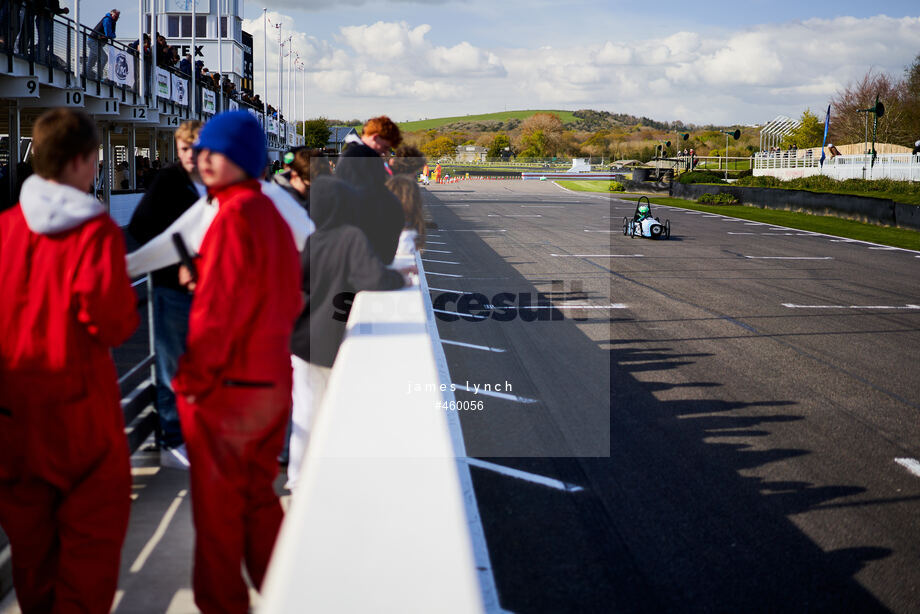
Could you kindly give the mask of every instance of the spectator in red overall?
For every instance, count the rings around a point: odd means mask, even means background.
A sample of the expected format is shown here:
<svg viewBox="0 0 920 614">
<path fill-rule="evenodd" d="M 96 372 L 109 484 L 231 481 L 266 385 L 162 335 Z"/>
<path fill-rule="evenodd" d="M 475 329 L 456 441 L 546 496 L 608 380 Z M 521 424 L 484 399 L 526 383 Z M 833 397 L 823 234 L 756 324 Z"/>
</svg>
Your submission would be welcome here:
<svg viewBox="0 0 920 614">
<path fill-rule="evenodd" d="M 121 549 L 128 523 L 131 480 L 128 450 L 116 373 L 109 349 L 127 340 L 139 322 L 135 295 L 125 270 L 125 247 L 121 231 L 87 190 L 95 176 L 98 146 L 95 124 L 86 114 L 59 108 L 42 115 L 33 127 L 33 161 L 35 173 L 24 183 L 19 204 L 0 215 L 0 282 L 5 298 L 0 301 L 0 459 L 0 523 L 10 539 L 15 590 L 23 612 L 70 612 L 109 613 L 116 589 Z"/>
<path fill-rule="evenodd" d="M 243 562 L 256 588 L 261 586 L 283 514 L 273 487 L 290 411 L 292 376 L 289 344 L 294 322 L 301 309 L 299 256 L 290 229 L 270 200 L 262 194 L 258 180 L 267 164 L 265 136 L 257 121 L 245 110 L 219 114 L 203 127 L 196 145 L 198 170 L 211 198 L 218 203 L 218 211 L 202 241 L 191 310 L 186 353 L 181 357 L 174 385 L 188 455 L 196 539 L 193 583 L 196 604 L 204 614 L 243 614 L 249 610 L 249 594 L 240 570 Z"/>
</svg>

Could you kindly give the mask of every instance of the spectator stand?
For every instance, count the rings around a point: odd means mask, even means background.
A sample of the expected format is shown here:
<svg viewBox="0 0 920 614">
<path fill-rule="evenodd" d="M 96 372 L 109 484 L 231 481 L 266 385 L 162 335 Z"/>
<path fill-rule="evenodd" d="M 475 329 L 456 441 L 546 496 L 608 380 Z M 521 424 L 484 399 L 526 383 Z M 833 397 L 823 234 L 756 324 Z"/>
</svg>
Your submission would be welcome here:
<svg viewBox="0 0 920 614">
<path fill-rule="evenodd" d="M 255 115 L 266 128 L 270 157 L 277 159 L 283 150 L 303 143 L 303 138 L 285 121 L 268 121 L 263 108 L 241 99 L 239 92 L 226 93 L 197 81 L 192 92 L 190 75 L 171 67 L 145 65 L 143 73 L 149 74 L 149 82 L 142 74 L 137 50 L 118 40 L 99 40 L 92 29 L 60 15 L 28 21 L 21 29 L 19 15 L 22 2 L 13 0 L 3 7 L 7 12 L 0 16 L 0 133 L 6 137 L 7 148 L 0 157 L 5 163 L 2 202 L 8 202 L 15 194 L 19 179 L 18 163 L 28 162 L 28 146 L 14 146 L 29 143 L 33 121 L 45 110 L 63 106 L 83 109 L 95 119 L 101 131 L 101 169 L 96 188 L 106 206 L 113 203 L 113 190 L 120 186 L 114 162 L 116 148 L 135 153 L 123 156 L 130 166 L 129 192 L 134 192 L 133 205 L 139 200 L 136 161 L 138 155 L 146 152 L 150 162 L 166 163 L 175 159 L 173 133 L 183 121 L 190 119 L 206 120 L 219 110 L 244 109 Z M 121 191 L 116 201 L 125 201 L 125 191 Z"/>
</svg>

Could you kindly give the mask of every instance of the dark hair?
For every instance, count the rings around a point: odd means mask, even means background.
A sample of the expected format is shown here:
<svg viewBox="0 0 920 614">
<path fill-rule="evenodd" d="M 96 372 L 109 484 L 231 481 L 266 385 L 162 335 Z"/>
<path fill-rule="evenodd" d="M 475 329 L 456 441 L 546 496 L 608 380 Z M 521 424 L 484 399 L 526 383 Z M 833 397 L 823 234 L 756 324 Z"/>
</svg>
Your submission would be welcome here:
<svg viewBox="0 0 920 614">
<path fill-rule="evenodd" d="M 390 168 L 395 175 L 402 174 L 416 176 L 425 165 L 427 161 L 423 153 L 416 147 L 404 144 L 397 149 L 394 156 L 389 161 Z"/>
<path fill-rule="evenodd" d="M 94 151 L 98 150 L 99 142 L 95 124 L 86 113 L 65 108 L 56 108 L 41 115 L 34 124 L 32 140 L 32 163 L 35 173 L 46 180 L 60 177 L 67 164 L 77 157 L 85 157 Z"/>
<path fill-rule="evenodd" d="M 289 163 L 290 169 L 294 172 L 305 182 L 310 182 L 311 178 L 315 178 L 324 175 L 330 175 L 331 171 L 328 160 L 320 149 L 311 149 L 303 147 L 294 151 L 293 160 Z"/>
<path fill-rule="evenodd" d="M 417 231 L 416 248 L 420 249 L 424 244 L 425 238 L 425 223 L 422 198 L 421 192 L 414 177 L 404 175 L 395 175 L 387 180 L 386 187 L 395 195 L 402 205 L 405 218 L 405 228 Z"/>
</svg>

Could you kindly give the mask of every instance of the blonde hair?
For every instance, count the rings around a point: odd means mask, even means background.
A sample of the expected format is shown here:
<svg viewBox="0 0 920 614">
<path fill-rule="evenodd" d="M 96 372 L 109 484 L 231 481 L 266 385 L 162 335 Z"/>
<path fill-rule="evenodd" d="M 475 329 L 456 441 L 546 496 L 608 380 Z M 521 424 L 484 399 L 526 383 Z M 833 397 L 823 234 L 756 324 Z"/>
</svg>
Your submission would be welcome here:
<svg viewBox="0 0 920 614">
<path fill-rule="evenodd" d="M 194 143 L 197 139 L 200 132 L 203 126 L 203 122 L 196 120 L 190 120 L 182 123 L 175 132 L 175 138 L 178 142 L 180 140 L 187 143 Z"/>
</svg>

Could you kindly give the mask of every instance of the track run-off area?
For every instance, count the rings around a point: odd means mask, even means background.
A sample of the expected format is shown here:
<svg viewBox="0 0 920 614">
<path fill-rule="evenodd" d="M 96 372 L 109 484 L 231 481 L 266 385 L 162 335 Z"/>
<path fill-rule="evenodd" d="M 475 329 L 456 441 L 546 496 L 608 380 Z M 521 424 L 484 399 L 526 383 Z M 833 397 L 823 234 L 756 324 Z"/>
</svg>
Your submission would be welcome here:
<svg viewBox="0 0 920 614">
<path fill-rule="evenodd" d="M 472 474 L 501 606 L 514 612 L 811 611 L 916 611 L 920 602 L 920 408 L 920 253 L 655 204 L 653 214 L 672 223 L 670 241 L 624 237 L 621 222 L 636 205 L 604 194 L 571 193 L 549 182 L 470 181 L 423 188 L 431 227 L 423 260 L 456 398 Z"/>
</svg>

